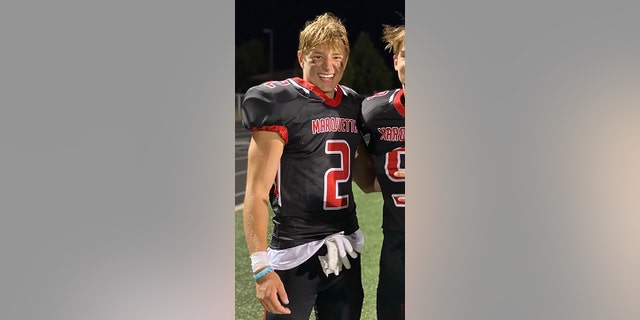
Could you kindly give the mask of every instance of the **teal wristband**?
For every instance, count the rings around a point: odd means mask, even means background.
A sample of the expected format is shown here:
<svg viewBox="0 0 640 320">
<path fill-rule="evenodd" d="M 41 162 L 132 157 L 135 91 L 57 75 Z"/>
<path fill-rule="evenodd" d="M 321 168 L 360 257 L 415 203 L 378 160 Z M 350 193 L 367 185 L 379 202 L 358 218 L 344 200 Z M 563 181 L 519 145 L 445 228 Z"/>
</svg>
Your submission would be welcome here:
<svg viewBox="0 0 640 320">
<path fill-rule="evenodd" d="M 273 267 L 270 265 L 267 266 L 267 267 L 262 270 L 258 273 L 254 275 L 253 274 L 253 279 L 256 280 L 257 280 L 265 275 L 270 272 L 273 271 Z"/>
</svg>

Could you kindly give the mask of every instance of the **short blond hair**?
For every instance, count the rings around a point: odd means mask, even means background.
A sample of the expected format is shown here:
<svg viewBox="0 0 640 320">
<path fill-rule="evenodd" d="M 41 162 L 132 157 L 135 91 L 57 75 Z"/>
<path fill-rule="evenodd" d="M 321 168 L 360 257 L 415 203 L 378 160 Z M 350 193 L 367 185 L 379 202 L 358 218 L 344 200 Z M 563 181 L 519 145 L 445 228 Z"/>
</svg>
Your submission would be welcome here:
<svg viewBox="0 0 640 320">
<path fill-rule="evenodd" d="M 344 52 L 344 54 L 348 56 L 350 49 L 348 37 L 346 29 L 341 20 L 331 13 L 325 13 L 318 16 L 313 20 L 306 23 L 299 36 L 299 49 L 303 54 L 323 44 L 328 44 L 334 48 L 339 49 Z"/>
<path fill-rule="evenodd" d="M 394 26 L 388 25 L 383 25 L 383 34 L 382 39 L 386 44 L 385 49 L 390 51 L 395 55 L 399 54 L 405 41 L 405 26 L 403 25 Z"/>
</svg>

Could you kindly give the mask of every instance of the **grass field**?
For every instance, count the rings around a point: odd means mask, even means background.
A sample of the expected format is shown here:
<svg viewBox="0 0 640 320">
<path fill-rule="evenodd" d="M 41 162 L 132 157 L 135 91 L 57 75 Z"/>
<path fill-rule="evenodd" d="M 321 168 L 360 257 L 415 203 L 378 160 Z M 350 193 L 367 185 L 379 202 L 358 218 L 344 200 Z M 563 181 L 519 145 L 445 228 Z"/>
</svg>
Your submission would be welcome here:
<svg viewBox="0 0 640 320">
<path fill-rule="evenodd" d="M 381 223 L 382 215 L 382 200 L 379 193 L 365 194 L 354 184 L 354 194 L 357 205 L 358 216 L 360 227 L 364 234 L 365 244 L 362 254 L 362 276 L 365 296 L 361 320 L 375 320 L 375 293 L 379 266 L 378 262 L 382 239 Z M 242 221 L 242 211 L 238 210 L 235 214 L 235 320 L 262 320 L 263 311 L 261 306 L 255 297 L 255 283 L 251 276 L 250 261 L 245 242 Z M 310 319 L 314 319 L 313 314 Z"/>
</svg>

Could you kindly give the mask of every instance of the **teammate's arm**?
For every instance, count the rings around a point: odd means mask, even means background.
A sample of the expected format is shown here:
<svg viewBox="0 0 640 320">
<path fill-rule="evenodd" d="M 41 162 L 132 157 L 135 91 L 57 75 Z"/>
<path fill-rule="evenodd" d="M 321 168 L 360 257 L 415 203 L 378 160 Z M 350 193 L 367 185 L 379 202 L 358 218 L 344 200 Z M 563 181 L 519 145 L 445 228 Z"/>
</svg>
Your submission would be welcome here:
<svg viewBox="0 0 640 320">
<path fill-rule="evenodd" d="M 250 254 L 267 250 L 267 237 L 269 218 L 269 192 L 277 172 L 280 158 L 284 147 L 284 142 L 278 133 L 267 131 L 254 131 L 251 140 L 248 151 L 247 181 L 245 192 L 243 215 L 245 238 L 247 245 Z M 290 314 L 290 310 L 282 305 L 281 300 L 284 304 L 288 304 L 288 298 L 282 282 L 276 272 L 270 272 L 256 280 L 256 296 L 264 308 L 268 311 L 275 314 Z M 264 268 L 253 271 L 257 273 Z"/>
<path fill-rule="evenodd" d="M 353 180 L 364 193 L 380 192 L 380 187 L 375 174 L 374 164 L 371 155 L 367 149 L 364 140 L 362 140 L 356 151 L 352 172 L 353 172 Z"/>
<path fill-rule="evenodd" d="M 394 177 L 399 178 L 406 178 L 406 174 L 405 169 L 400 169 L 402 170 L 399 170 L 394 173 Z M 398 200 L 402 202 L 406 202 L 406 196 L 402 196 L 398 197 Z"/>
</svg>

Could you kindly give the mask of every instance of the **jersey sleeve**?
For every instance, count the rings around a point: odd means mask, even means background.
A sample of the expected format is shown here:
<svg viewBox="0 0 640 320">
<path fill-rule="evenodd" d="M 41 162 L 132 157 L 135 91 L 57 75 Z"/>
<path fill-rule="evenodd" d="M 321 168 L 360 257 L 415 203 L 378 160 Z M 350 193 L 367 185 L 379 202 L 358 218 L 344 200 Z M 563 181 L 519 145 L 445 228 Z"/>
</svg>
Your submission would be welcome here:
<svg viewBox="0 0 640 320">
<path fill-rule="evenodd" d="M 285 120 L 283 117 L 283 107 L 276 103 L 275 92 L 266 87 L 260 85 L 251 88 L 247 91 L 241 106 L 242 120 L 243 126 L 248 129 L 253 131 L 258 130 L 264 130 L 278 132 L 285 141 L 287 141 L 287 130 L 285 126 Z"/>
<path fill-rule="evenodd" d="M 383 91 L 383 92 L 372 95 L 365 98 L 362 102 L 361 116 L 365 126 L 368 132 L 371 128 L 369 126 L 373 120 L 377 115 L 380 111 L 381 106 L 384 105 L 385 100 L 384 95 L 387 91 Z"/>
<path fill-rule="evenodd" d="M 371 137 L 377 134 L 376 133 L 375 123 L 375 119 L 379 114 L 381 109 L 384 105 L 387 99 L 385 96 L 389 91 L 381 91 L 367 97 L 362 101 L 361 115 L 363 123 L 362 134 L 366 142 L 367 146 L 369 150 L 373 155 L 374 151 L 374 147 L 375 139 Z"/>
<path fill-rule="evenodd" d="M 365 97 L 364 95 L 360 94 L 351 88 L 344 85 L 340 85 L 344 93 L 344 99 L 347 99 L 358 106 L 358 110 L 359 110 L 357 119 L 356 120 L 356 124 L 358 129 L 362 134 L 364 127 L 362 111 L 362 104 Z"/>
</svg>

